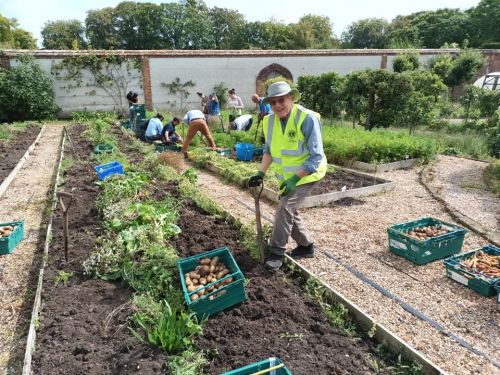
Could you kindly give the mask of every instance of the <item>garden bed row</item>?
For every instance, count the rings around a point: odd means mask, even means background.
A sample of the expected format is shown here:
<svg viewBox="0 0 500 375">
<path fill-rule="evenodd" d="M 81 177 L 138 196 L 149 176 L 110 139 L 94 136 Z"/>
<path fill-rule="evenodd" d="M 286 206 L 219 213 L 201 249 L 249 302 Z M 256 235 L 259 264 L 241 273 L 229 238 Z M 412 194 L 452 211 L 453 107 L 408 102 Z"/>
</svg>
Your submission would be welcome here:
<svg viewBox="0 0 500 375">
<path fill-rule="evenodd" d="M 231 249 L 239 266 L 246 276 L 247 301 L 213 317 L 203 325 L 203 334 L 195 339 L 196 348 L 207 352 L 203 368 L 206 373 L 215 374 L 258 361 L 272 355 L 279 356 L 294 374 L 316 373 L 390 373 L 389 369 L 382 365 L 386 358 L 379 357 L 377 344 L 364 333 L 353 328 L 353 322 L 341 307 L 321 304 L 316 301 L 320 288 L 316 283 L 304 282 L 278 274 L 265 272 L 251 257 L 243 241 L 240 226 L 193 191 L 187 196 L 177 188 L 179 182 L 156 179 L 142 189 L 139 198 L 148 197 L 158 201 L 174 198 L 181 204 L 177 224 L 181 232 L 164 244 L 176 248 L 179 256 L 184 257 L 225 246 Z M 174 353 L 155 350 L 137 340 L 128 329 L 130 315 L 136 310 L 130 300 L 134 291 L 119 283 L 90 278 L 83 273 L 82 261 L 88 258 L 92 251 L 104 244 L 96 242 L 99 236 L 105 234 L 105 224 L 95 206 L 100 191 L 95 185 L 96 176 L 91 171 L 89 155 L 95 146 L 80 136 L 82 127 L 71 130 L 76 153 L 81 160 L 65 170 L 63 189 L 77 196 L 70 214 L 70 256 L 68 264 L 64 260 L 61 214 L 57 212 L 54 218 L 54 234 L 44 281 L 44 301 L 33 367 L 41 373 L 103 374 L 108 373 L 157 373 L 166 371 L 165 364 Z M 137 160 L 138 149 L 131 149 L 130 153 Z M 332 325 L 332 320 L 340 319 L 342 324 Z M 180 288 L 179 279 L 175 278 L 174 287 Z M 310 297 L 303 297 L 304 289 Z M 118 143 L 123 144 L 128 142 L 124 139 Z M 381 366 L 386 370 L 376 371 Z"/>
<path fill-rule="evenodd" d="M 9 129 L 4 129 L 4 131 L 8 131 L 12 139 L 7 140 L 7 139 L 0 140 L 0 158 L 2 162 L 0 166 L 0 195 L 1 197 L 17 173 L 22 167 L 29 156 L 30 153 L 34 148 L 44 129 L 36 125 L 31 124 L 21 131 L 14 132 L 11 125 L 3 125 Z"/>
</svg>

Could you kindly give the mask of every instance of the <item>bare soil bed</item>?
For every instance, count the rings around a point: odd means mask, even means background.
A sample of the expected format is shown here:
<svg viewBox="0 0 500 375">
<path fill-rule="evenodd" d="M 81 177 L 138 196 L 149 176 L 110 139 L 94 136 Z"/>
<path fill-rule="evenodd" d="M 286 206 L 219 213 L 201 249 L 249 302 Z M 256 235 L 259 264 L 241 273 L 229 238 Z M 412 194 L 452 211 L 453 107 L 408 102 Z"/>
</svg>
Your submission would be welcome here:
<svg viewBox="0 0 500 375">
<path fill-rule="evenodd" d="M 6 178 L 15 167 L 21 158 L 37 137 L 41 129 L 38 125 L 30 124 L 24 131 L 16 133 L 14 138 L 8 142 L 4 140 L 0 141 L 0 160 L 2 160 L 0 167 L 0 183 Z"/>
<path fill-rule="evenodd" d="M 102 232 L 102 222 L 95 208 L 95 200 L 98 194 L 94 175 L 88 162 L 93 146 L 79 137 L 83 127 L 75 126 L 70 130 L 77 153 L 85 162 L 72 167 L 64 178 L 63 189 L 75 195 L 76 199 L 70 209 L 70 260 L 67 264 L 64 259 L 61 215 L 59 210 L 54 217 L 53 238 L 44 281 L 43 304 L 33 365 L 36 374 L 143 374 L 166 373 L 164 354 L 134 340 L 128 329 L 128 316 L 132 313 L 130 303 L 131 291 L 119 284 L 87 278 L 83 273 L 82 264 L 96 244 L 96 239 Z M 182 258 L 226 245 L 231 249 L 237 262 L 249 281 L 247 286 L 248 300 L 239 305 L 213 316 L 204 326 L 204 335 L 197 340 L 198 347 L 213 354 L 206 373 L 215 374 L 273 356 L 280 356 L 294 374 L 368 374 L 375 373 L 369 366 L 369 358 L 375 357 L 375 343 L 365 336 L 362 340 L 344 336 L 329 324 L 318 304 L 300 295 L 300 286 L 287 280 L 282 272 L 274 273 L 266 272 L 252 260 L 240 243 L 239 230 L 219 217 L 209 216 L 188 201 L 181 211 L 179 223 L 182 233 L 172 241 Z M 53 281 L 61 270 L 74 273 L 66 285 Z M 175 194 L 175 186 L 156 185 L 157 194 Z M 130 141 L 123 138 L 123 145 Z"/>
<path fill-rule="evenodd" d="M 362 176 L 342 170 L 336 170 L 332 173 L 327 173 L 323 179 L 313 188 L 311 195 L 318 195 L 325 194 L 330 192 L 339 191 L 345 186 L 346 189 L 349 190 L 355 189 L 363 187 L 376 185 L 380 183 L 380 182 L 372 178 Z"/>
</svg>

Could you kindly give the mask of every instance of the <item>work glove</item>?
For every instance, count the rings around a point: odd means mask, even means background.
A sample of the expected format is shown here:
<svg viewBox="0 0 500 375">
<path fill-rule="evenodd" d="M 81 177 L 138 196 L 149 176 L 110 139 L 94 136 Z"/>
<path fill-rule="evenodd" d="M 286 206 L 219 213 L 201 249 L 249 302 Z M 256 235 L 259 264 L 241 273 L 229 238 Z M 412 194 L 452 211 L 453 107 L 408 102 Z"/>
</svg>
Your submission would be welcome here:
<svg viewBox="0 0 500 375">
<path fill-rule="evenodd" d="M 260 186 L 263 182 L 263 178 L 264 180 L 265 173 L 261 171 L 260 171 L 256 174 L 251 176 L 248 181 L 248 187 L 255 187 Z"/>
<path fill-rule="evenodd" d="M 279 188 L 281 193 L 281 196 L 285 196 L 290 193 L 294 191 L 298 182 L 300 179 L 299 175 L 294 174 L 293 176 L 283 181 Z"/>
</svg>

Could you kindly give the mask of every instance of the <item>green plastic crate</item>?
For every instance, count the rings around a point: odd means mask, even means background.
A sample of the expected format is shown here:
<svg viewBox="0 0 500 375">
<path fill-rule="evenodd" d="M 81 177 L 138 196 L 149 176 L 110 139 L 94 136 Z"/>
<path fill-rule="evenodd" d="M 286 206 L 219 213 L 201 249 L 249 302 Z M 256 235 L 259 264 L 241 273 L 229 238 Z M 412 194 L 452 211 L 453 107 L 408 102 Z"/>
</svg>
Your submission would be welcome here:
<svg viewBox="0 0 500 375">
<path fill-rule="evenodd" d="M 464 265 L 460 265 L 460 261 L 470 258 L 477 252 L 481 250 L 487 254 L 496 255 L 500 255 L 500 248 L 490 245 L 483 246 L 484 247 L 464 253 L 445 259 L 444 263 L 445 265 L 448 277 L 466 286 L 484 296 L 489 297 L 493 296 L 498 292 L 495 288 L 496 283 L 500 282 L 500 277 L 494 278 L 468 267 Z"/>
<path fill-rule="evenodd" d="M 241 368 L 222 373 L 221 375 L 249 375 L 283 364 L 279 357 L 274 357 L 262 361 L 251 364 Z M 277 369 L 266 372 L 263 374 L 270 375 L 293 375 L 286 367 L 282 367 Z"/>
<path fill-rule="evenodd" d="M 106 144 L 98 144 L 95 148 L 94 153 L 97 154 L 101 154 L 106 153 L 110 154 L 114 151 L 115 147 L 114 145 Z"/>
<path fill-rule="evenodd" d="M 244 279 L 243 275 L 234 259 L 233 255 L 227 247 L 223 247 L 186 258 L 177 261 L 184 295 L 187 306 L 196 313 L 197 317 L 201 319 L 206 318 L 229 307 L 246 300 L 247 296 L 244 286 Z M 186 273 L 193 271 L 198 264 L 199 266 L 199 260 L 206 257 L 211 258 L 219 256 L 220 262 L 224 263 L 231 273 L 216 282 L 205 285 L 206 288 L 229 277 L 233 277 L 233 282 L 205 295 L 197 300 L 191 301 L 190 296 L 195 292 L 188 292 L 184 277 Z M 212 300 L 208 299 L 212 294 L 215 298 Z"/>
<path fill-rule="evenodd" d="M 120 121 L 121 126 L 126 129 L 130 129 L 131 127 L 131 125 L 130 120 L 124 120 Z"/>
<path fill-rule="evenodd" d="M 500 281 L 496 283 L 495 288 L 497 292 L 497 302 L 500 303 Z"/>
<path fill-rule="evenodd" d="M 20 220 L 16 221 L 4 223 L 0 223 L 0 227 L 7 226 L 15 226 L 13 232 L 7 237 L 0 237 L 0 255 L 10 254 L 20 241 L 21 242 L 24 238 L 24 220 Z"/>
<path fill-rule="evenodd" d="M 441 259 L 460 252 L 467 230 L 461 227 L 429 217 L 413 221 L 392 226 L 387 229 L 389 238 L 389 250 L 394 253 L 419 265 L 422 265 L 434 260 Z M 450 232 L 437 236 L 421 241 L 410 237 L 406 234 L 415 227 L 430 226 L 446 227 Z"/>
</svg>

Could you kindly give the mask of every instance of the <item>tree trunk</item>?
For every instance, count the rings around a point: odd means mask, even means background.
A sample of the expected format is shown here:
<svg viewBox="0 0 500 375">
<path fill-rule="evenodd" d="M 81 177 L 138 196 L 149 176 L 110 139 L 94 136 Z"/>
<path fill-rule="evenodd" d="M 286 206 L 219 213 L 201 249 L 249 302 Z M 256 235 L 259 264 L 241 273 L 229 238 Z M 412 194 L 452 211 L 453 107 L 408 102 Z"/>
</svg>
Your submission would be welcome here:
<svg viewBox="0 0 500 375">
<path fill-rule="evenodd" d="M 372 122 L 374 109 L 375 103 L 375 93 L 371 92 L 369 95 L 369 98 L 367 116 L 365 124 L 365 130 L 370 130 L 374 127 Z"/>
</svg>

